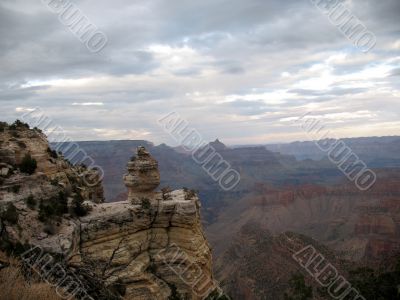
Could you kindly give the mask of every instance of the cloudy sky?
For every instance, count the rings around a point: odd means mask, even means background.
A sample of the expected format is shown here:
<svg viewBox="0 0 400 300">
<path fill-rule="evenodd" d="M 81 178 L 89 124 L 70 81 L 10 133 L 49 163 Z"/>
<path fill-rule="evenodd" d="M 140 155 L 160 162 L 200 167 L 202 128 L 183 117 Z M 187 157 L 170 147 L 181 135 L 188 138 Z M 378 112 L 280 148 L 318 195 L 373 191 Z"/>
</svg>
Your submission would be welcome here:
<svg viewBox="0 0 400 300">
<path fill-rule="evenodd" d="M 158 119 L 170 112 L 177 112 L 202 134 L 204 140 L 212 140 L 218 137 L 227 144 L 252 144 L 307 140 L 307 135 L 292 120 L 308 112 L 319 119 L 338 136 L 350 137 L 384 135 L 400 135 L 400 0 L 356 0 L 344 1 L 344 5 L 376 36 L 376 46 L 366 53 L 356 46 L 309 0 L 76 0 L 72 1 L 84 15 L 108 37 L 108 43 L 100 53 L 92 53 L 59 19 L 59 15 L 40 0 L 0 0 L 0 87 L 1 119 L 10 122 L 31 109 L 38 107 L 74 140 L 145 139 L 155 142 L 173 144 L 172 140 L 157 123 Z"/>
</svg>

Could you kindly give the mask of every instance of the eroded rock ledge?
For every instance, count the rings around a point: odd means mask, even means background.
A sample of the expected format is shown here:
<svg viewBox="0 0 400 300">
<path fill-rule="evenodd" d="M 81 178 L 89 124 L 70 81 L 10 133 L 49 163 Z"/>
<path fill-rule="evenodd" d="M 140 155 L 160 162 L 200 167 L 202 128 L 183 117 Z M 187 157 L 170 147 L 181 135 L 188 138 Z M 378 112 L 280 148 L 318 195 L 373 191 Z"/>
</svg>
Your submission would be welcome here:
<svg viewBox="0 0 400 300">
<path fill-rule="evenodd" d="M 63 157 L 50 149 L 44 136 L 37 130 L 32 130 L 25 124 L 12 128 L 6 125 L 0 135 L 1 140 L 0 147 L 0 247 L 7 245 L 13 252 L 18 245 L 26 247 L 38 246 L 46 252 L 60 258 L 66 266 L 79 273 L 94 274 L 94 282 L 101 284 L 101 288 L 108 289 L 119 298 L 140 300 L 157 299 L 205 299 L 212 292 L 219 289 L 213 279 L 211 251 L 203 232 L 200 220 L 200 202 L 195 192 L 186 189 L 173 191 L 165 189 L 161 192 L 155 190 L 160 182 L 158 164 L 144 148 L 140 147 L 135 158 L 128 163 L 128 173 L 124 178 L 129 194 L 127 201 L 112 203 L 103 203 L 102 188 L 101 183 L 95 186 L 87 186 L 79 175 L 87 171 L 84 167 L 71 165 Z M 23 173 L 20 169 L 21 158 L 30 154 L 37 163 L 37 168 L 30 174 Z M 84 216 L 77 214 L 76 203 L 86 209 Z M 13 215 L 7 212 L 11 206 Z M 62 212 L 58 209 L 62 202 Z M 44 210 L 50 206 L 53 210 Z"/>
<path fill-rule="evenodd" d="M 211 256 L 210 247 L 204 235 L 200 221 L 200 203 L 196 194 L 187 190 L 167 191 L 159 192 L 155 191 L 160 182 L 158 163 L 143 147 L 139 147 L 136 156 L 128 164 L 128 173 L 123 177 L 128 190 L 128 199 L 124 202 L 101 204 L 91 204 L 92 210 L 89 215 L 80 219 L 80 232 L 78 252 L 72 251 L 71 263 L 80 266 L 89 267 L 109 286 L 123 285 L 127 299 L 167 299 L 176 291 L 182 299 L 203 299 L 216 288 L 212 275 Z"/>
<path fill-rule="evenodd" d="M 172 191 L 169 200 L 163 200 L 162 193 L 156 193 L 150 201 L 150 206 L 134 205 L 127 201 L 118 203 L 100 204 L 94 204 L 92 213 L 80 220 L 80 238 L 79 255 L 74 255 L 71 259 L 71 263 L 85 266 L 94 267 L 95 272 L 110 286 L 121 283 L 126 289 L 126 299 L 168 299 L 171 293 L 171 287 L 175 286 L 182 299 L 202 299 L 216 288 L 212 274 L 210 246 L 204 236 L 200 222 L 199 209 L 199 201 L 196 195 L 188 199 L 188 194 L 185 190 Z"/>
</svg>

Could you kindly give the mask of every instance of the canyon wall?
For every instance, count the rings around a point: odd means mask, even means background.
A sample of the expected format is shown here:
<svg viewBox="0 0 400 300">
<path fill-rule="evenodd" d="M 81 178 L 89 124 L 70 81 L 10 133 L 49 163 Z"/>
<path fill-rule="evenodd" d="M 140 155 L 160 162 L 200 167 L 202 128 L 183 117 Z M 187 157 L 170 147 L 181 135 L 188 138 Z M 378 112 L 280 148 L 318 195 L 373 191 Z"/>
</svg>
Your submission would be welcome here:
<svg viewBox="0 0 400 300">
<path fill-rule="evenodd" d="M 14 126 L 3 126 L 0 136 L 0 245 L 1 250 L 15 253 L 16 249 L 36 246 L 51 254 L 61 258 L 67 268 L 74 270 L 79 274 L 88 274 L 112 294 L 115 299 L 206 299 L 211 293 L 219 295 L 218 285 L 213 279 L 211 250 L 203 232 L 200 215 L 200 202 L 196 193 L 186 189 L 172 191 L 168 189 L 156 190 L 160 182 L 158 164 L 143 147 L 139 148 L 135 158 L 128 162 L 128 173 L 123 177 L 130 196 L 125 201 L 113 203 L 104 203 L 101 181 L 96 170 L 91 170 L 82 165 L 74 166 L 63 158 L 62 154 L 51 151 L 43 134 L 38 130 L 32 130 L 24 123 Z M 36 162 L 36 167 L 27 172 L 23 166 L 27 156 Z M 99 182 L 95 184 L 84 179 L 89 174 L 91 179 L 97 178 Z M 92 296 L 96 299 L 100 299 L 97 294 Z"/>
</svg>

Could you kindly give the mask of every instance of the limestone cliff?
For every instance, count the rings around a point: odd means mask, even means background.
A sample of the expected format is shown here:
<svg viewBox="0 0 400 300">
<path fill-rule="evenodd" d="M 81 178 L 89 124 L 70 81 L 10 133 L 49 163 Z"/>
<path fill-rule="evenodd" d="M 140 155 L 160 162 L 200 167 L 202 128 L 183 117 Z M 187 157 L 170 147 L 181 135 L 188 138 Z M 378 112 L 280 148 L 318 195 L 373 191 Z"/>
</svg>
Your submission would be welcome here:
<svg viewBox="0 0 400 300">
<path fill-rule="evenodd" d="M 199 214 L 199 202 L 196 196 L 188 198 L 184 190 L 172 192 L 170 200 L 163 200 L 161 193 L 155 194 L 148 206 L 142 205 L 134 205 L 127 201 L 109 204 L 93 205 L 93 210 L 88 216 L 81 218 L 80 227 L 80 243 L 78 259 L 74 256 L 72 260 L 84 265 L 95 266 L 95 272 L 110 285 L 117 283 L 122 283 L 126 289 L 127 299 L 167 299 L 171 293 L 171 286 L 175 286 L 183 299 L 202 299 L 216 288 L 211 271 L 211 251 L 202 231 Z"/>
<path fill-rule="evenodd" d="M 89 274 L 116 299 L 205 299 L 213 292 L 219 294 L 219 288 L 213 278 L 210 247 L 204 235 L 200 220 L 200 202 L 195 192 L 184 189 L 173 191 L 165 190 L 161 192 L 155 191 L 160 181 L 157 163 L 145 149 L 140 147 L 135 158 L 128 162 L 128 172 L 124 179 L 129 192 L 129 197 L 126 201 L 114 203 L 103 203 L 101 184 L 89 187 L 79 174 L 86 171 L 82 166 L 76 167 L 65 161 L 61 154 L 54 153 L 49 149 L 44 136 L 37 130 L 31 130 L 23 123 L 15 127 L 6 126 L 0 134 L 0 164 L 1 169 L 0 194 L 0 247 L 13 251 L 19 246 L 39 246 L 46 251 L 62 258 L 67 267 L 83 274 Z M 32 171 L 25 174 L 22 170 L 23 161 L 29 154 L 38 164 Z M 103 299 L 97 294 L 93 294 L 94 299 Z"/>
</svg>

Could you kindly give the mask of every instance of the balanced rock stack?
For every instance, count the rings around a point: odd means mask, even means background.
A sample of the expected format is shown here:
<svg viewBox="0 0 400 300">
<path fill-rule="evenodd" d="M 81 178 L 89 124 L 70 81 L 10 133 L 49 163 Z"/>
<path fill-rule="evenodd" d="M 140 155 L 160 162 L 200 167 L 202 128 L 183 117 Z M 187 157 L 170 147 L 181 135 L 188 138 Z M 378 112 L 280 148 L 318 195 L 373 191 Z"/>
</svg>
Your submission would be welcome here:
<svg viewBox="0 0 400 300">
<path fill-rule="evenodd" d="M 158 167 L 158 163 L 149 153 L 144 147 L 138 147 L 137 151 L 137 155 L 129 162 L 127 167 L 128 173 L 124 177 L 124 182 L 128 189 L 128 199 L 132 204 L 141 205 L 144 199 L 153 198 L 154 194 L 155 194 L 154 190 L 159 186 L 160 182 L 160 175 Z"/>
</svg>

